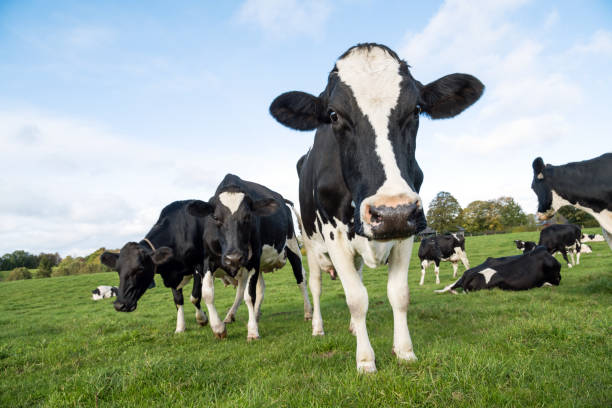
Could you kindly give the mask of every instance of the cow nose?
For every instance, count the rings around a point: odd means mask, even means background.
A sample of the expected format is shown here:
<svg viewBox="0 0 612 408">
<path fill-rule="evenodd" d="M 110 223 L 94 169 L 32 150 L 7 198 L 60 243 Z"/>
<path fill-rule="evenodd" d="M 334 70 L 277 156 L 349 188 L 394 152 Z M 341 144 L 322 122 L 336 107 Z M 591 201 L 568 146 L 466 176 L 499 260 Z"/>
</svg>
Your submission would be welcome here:
<svg viewBox="0 0 612 408">
<path fill-rule="evenodd" d="M 385 239 L 406 238 L 415 234 L 417 227 L 417 218 L 419 211 L 418 203 L 416 203 L 403 204 L 392 207 L 383 205 L 375 206 L 368 206 L 366 209 L 369 220 L 366 219 L 371 229 L 373 239 Z"/>
<path fill-rule="evenodd" d="M 113 305 L 116 311 L 121 312 L 131 312 L 135 310 L 136 308 L 136 304 L 130 305 L 128 305 L 117 301 L 113 303 Z"/>
<path fill-rule="evenodd" d="M 235 267 L 239 265 L 242 259 L 242 255 L 238 253 L 227 253 L 223 258 L 224 263 L 228 266 Z"/>
</svg>

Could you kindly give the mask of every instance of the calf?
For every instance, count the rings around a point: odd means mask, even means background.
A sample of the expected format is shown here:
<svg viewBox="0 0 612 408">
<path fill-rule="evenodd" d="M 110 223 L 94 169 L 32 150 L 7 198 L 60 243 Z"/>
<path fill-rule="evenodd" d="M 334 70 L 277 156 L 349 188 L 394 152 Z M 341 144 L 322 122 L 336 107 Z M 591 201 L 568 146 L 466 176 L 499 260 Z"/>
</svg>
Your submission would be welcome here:
<svg viewBox="0 0 612 408">
<path fill-rule="evenodd" d="M 438 293 L 450 292 L 456 294 L 456 289 L 461 288 L 466 292 L 486 289 L 499 288 L 503 290 L 526 290 L 548 284 L 558 286 L 561 279 L 560 270 L 562 265 L 543 247 L 539 246 L 532 251 L 521 255 L 499 258 L 489 258 L 482 264 L 466 271 L 460 279 L 443 289 L 434 291 Z"/>
<path fill-rule="evenodd" d="M 457 276 L 458 262 L 461 261 L 466 269 L 469 269 L 469 262 L 465 253 L 465 237 L 455 234 L 446 234 L 422 239 L 419 249 L 418 254 L 421 261 L 421 279 L 419 284 L 423 286 L 426 269 L 430 264 L 435 264 L 436 285 L 440 283 L 439 276 L 439 266 L 441 261 L 448 261 L 452 263 L 453 269 L 453 278 Z"/>
<path fill-rule="evenodd" d="M 182 288 L 194 277 L 191 301 L 196 309 L 196 321 L 203 326 L 209 321 L 206 315 L 200 308 L 203 253 L 202 237 L 204 230 L 204 221 L 187 213 L 187 207 L 193 200 L 173 202 L 163 209 L 158 220 L 141 242 L 127 242 L 119 253 L 105 252 L 101 255 L 101 262 L 119 272 L 120 282 L 114 307 L 118 312 L 134 312 L 140 298 L 148 288 L 153 286 L 155 273 L 160 274 L 166 287 L 171 287 L 177 311 L 176 333 L 183 332 L 185 328 Z"/>
<path fill-rule="evenodd" d="M 537 244 L 535 242 L 531 241 L 514 240 L 517 250 L 522 250 L 524 254 L 525 253 L 529 252 L 536 248 Z"/>
<path fill-rule="evenodd" d="M 109 298 L 115 296 L 117 296 L 118 291 L 118 287 L 101 285 L 96 288 L 97 289 L 92 290 L 92 298 L 94 301 Z"/>
<path fill-rule="evenodd" d="M 603 235 L 599 234 L 582 234 L 581 241 L 582 242 L 602 242 L 605 240 L 604 239 Z"/>
<path fill-rule="evenodd" d="M 572 224 L 556 224 L 544 228 L 540 233 L 539 245 L 546 247 L 548 251 L 553 254 L 559 251 L 570 268 L 574 265 L 574 253 L 580 253 L 581 242 L 580 241 L 582 234 L 579 226 Z M 568 247 L 570 250 L 570 254 L 572 261 L 571 264 L 567 257 Z"/>
<path fill-rule="evenodd" d="M 418 194 L 423 180 L 423 174 L 415 158 L 416 136 L 421 112 L 434 119 L 449 118 L 458 114 L 479 99 L 484 87 L 478 79 L 468 74 L 451 74 L 425 85 L 413 78 L 406 63 L 387 47 L 372 43 L 356 45 L 340 56 L 329 75 L 326 88 L 317 96 L 303 92 L 287 92 L 277 97 L 270 106 L 270 113 L 280 123 L 297 130 L 316 130 L 314 144 L 299 166 L 299 185 L 300 208 L 310 275 L 310 287 L 313 297 L 313 335 L 324 335 L 320 306 L 321 272 L 335 269 L 342 283 L 351 316 L 351 328 L 357 339 L 356 356 L 357 370 L 361 372 L 376 372 L 375 359 L 366 328 L 368 295 L 361 276 L 361 267 L 364 263 L 372 268 L 387 263 L 389 268 L 387 290 L 394 317 L 393 353 L 402 361 L 416 361 L 406 319 L 409 300 L 407 276 L 414 234 L 426 228 L 422 202 Z"/>
<path fill-rule="evenodd" d="M 532 188 L 538 197 L 538 217 L 543 220 L 550 218 L 563 206 L 570 205 L 591 214 L 601 225 L 604 238 L 612 250 L 612 153 L 606 153 L 596 158 L 579 162 L 574 162 L 559 166 L 545 165 L 541 157 L 535 159 L 532 165 L 534 174 Z"/>
<path fill-rule="evenodd" d="M 259 184 L 243 180 L 229 173 L 219 185 L 214 195 L 208 202 L 196 201 L 190 204 L 189 209 L 190 213 L 204 220 L 205 226 L 203 241 L 205 249 L 203 288 L 203 296 L 210 315 L 211 328 L 216 337 L 223 338 L 227 334 L 225 324 L 234 320 L 234 316 L 243 296 L 249 313 L 247 341 L 259 338 L 258 321 L 265 288 L 263 275 L 259 272 L 269 272 L 283 267 L 288 259 L 291 265 L 304 300 L 304 319 L 311 319 L 312 311 L 304 279 L 304 272 L 301 261 L 301 255 L 294 230 L 291 212 L 286 204 L 291 204 L 279 194 Z M 237 297 L 225 320 L 221 321 L 214 305 L 214 292 L 213 277 L 217 274 L 227 274 L 238 281 Z"/>
</svg>

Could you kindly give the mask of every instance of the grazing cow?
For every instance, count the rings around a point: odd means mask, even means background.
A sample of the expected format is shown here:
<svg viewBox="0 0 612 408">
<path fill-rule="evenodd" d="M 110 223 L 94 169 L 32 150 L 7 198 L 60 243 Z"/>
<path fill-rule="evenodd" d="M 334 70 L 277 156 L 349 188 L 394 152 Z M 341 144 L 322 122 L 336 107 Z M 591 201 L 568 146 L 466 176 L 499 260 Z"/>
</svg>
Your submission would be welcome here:
<svg viewBox="0 0 612 408">
<path fill-rule="evenodd" d="M 97 289 L 92 290 L 92 298 L 94 301 L 109 298 L 115 296 L 117 296 L 118 291 L 118 287 L 101 285 L 96 288 Z"/>
<path fill-rule="evenodd" d="M 612 250 L 612 153 L 606 153 L 596 158 L 579 162 L 574 162 L 559 166 L 545 165 L 541 157 L 535 159 L 532 166 L 534 173 L 532 188 L 538 197 L 538 217 L 542 220 L 551 218 L 555 212 L 565 205 L 570 205 L 591 214 L 601 225 L 604 237 Z"/>
<path fill-rule="evenodd" d="M 529 252 L 536 248 L 537 244 L 535 242 L 531 241 L 514 240 L 516 246 L 518 250 L 522 250 L 524 254 L 525 253 Z"/>
<path fill-rule="evenodd" d="M 366 328 L 368 294 L 361 278 L 362 263 L 372 267 L 389 263 L 388 295 L 394 316 L 393 351 L 402 362 L 416 360 L 408 328 L 406 316 L 409 300 L 407 276 L 414 235 L 427 226 L 419 193 L 424 176 L 415 159 L 416 136 L 421 112 L 435 119 L 453 117 L 474 103 L 482 94 L 484 87 L 478 79 L 468 74 L 451 74 L 424 86 L 411 76 L 408 65 L 387 47 L 376 44 L 360 44 L 347 50 L 337 61 L 329 75 L 326 89 L 318 96 L 296 91 L 284 93 L 271 102 L 270 113 L 278 122 L 297 130 L 316 130 L 313 147 L 301 161 L 299 196 L 304 239 L 310 271 L 310 286 L 313 297 L 313 335 L 324 335 L 320 308 L 321 272 L 333 267 L 342 282 L 351 316 L 351 328 L 357 339 L 356 356 L 358 372 L 376 372 L 375 359 Z"/>
<path fill-rule="evenodd" d="M 572 224 L 556 224 L 547 227 L 540 232 L 540 237 L 538 245 L 545 246 L 552 255 L 557 252 L 561 253 L 569 268 L 573 267 L 574 261 L 574 253 L 580 253 L 581 242 L 580 241 L 582 235 L 580 226 Z M 571 264 L 567 257 L 568 247 L 572 261 Z"/>
<path fill-rule="evenodd" d="M 482 264 L 466 271 L 460 279 L 445 288 L 434 292 L 439 293 L 450 292 L 456 294 L 456 289 L 461 288 L 466 292 L 486 289 L 499 288 L 503 290 L 526 290 L 548 284 L 558 286 L 561 279 L 560 270 L 562 265 L 543 247 L 539 246 L 530 252 L 521 255 L 498 258 L 489 258 Z"/>
<path fill-rule="evenodd" d="M 176 333 L 183 332 L 185 328 L 182 288 L 194 277 L 191 301 L 196 309 L 196 321 L 203 326 L 207 324 L 208 318 L 200 308 L 203 252 L 202 238 L 204 230 L 204 221 L 187 213 L 187 207 L 193 200 L 173 202 L 163 209 L 158 220 L 143 240 L 138 243 L 134 242 L 127 242 L 119 253 L 105 252 L 101 255 L 101 262 L 118 271 L 120 280 L 117 297 L 114 306 L 117 311 L 130 312 L 136 309 L 138 301 L 145 291 L 153 285 L 155 272 L 160 274 L 166 287 L 171 287 L 177 311 Z"/>
<path fill-rule="evenodd" d="M 259 272 L 269 272 L 283 267 L 288 258 L 304 299 L 304 317 L 308 320 L 312 317 L 312 311 L 305 283 L 300 251 L 294 230 L 291 211 L 286 204 L 292 205 L 279 194 L 261 185 L 240 179 L 237 175 L 228 174 L 219 185 L 213 197 L 207 202 L 198 200 L 190 204 L 189 212 L 193 215 L 205 220 L 204 240 L 205 252 L 203 286 L 203 296 L 209 312 L 211 327 L 216 337 L 224 338 L 227 334 L 225 324 L 234 321 L 234 316 L 243 296 L 249 313 L 247 341 L 259 338 L 258 327 L 259 312 L 264 295 L 265 285 L 263 275 Z M 214 305 L 214 294 L 213 275 L 228 274 L 238 282 L 237 297 L 224 321 L 220 320 Z"/>
<path fill-rule="evenodd" d="M 436 285 L 440 283 L 439 276 L 439 266 L 441 261 L 448 261 L 452 263 L 453 269 L 453 278 L 457 276 L 458 262 L 461 261 L 466 269 L 469 269 L 469 262 L 465 253 L 465 237 L 455 234 L 446 234 L 422 239 L 419 249 L 418 254 L 421 261 L 421 274 L 420 285 L 424 284 L 426 268 L 431 264 L 435 264 Z"/>
<path fill-rule="evenodd" d="M 581 242 L 602 242 L 605 240 L 602 234 L 583 234 L 581 240 Z"/>
</svg>

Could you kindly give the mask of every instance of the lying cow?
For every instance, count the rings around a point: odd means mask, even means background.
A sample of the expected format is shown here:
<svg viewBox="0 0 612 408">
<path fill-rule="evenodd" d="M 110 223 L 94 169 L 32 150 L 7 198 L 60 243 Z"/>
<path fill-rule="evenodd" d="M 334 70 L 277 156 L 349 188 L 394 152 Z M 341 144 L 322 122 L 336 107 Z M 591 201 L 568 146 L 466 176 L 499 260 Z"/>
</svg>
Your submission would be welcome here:
<svg viewBox="0 0 612 408">
<path fill-rule="evenodd" d="M 127 242 L 119 253 L 105 252 L 100 256 L 102 263 L 118 271 L 120 282 L 114 308 L 121 312 L 131 312 L 136 309 L 138 300 L 154 283 L 154 274 L 160 274 L 166 287 L 171 288 L 177 310 L 176 332 L 183 332 L 185 328 L 182 288 L 194 277 L 191 301 L 196 309 L 196 321 L 203 327 L 208 321 L 206 314 L 200 309 L 203 251 L 202 238 L 204 230 L 204 224 L 202 220 L 189 214 L 186 207 L 194 200 L 174 201 L 163 209 L 158 220 L 141 242 Z"/>
<path fill-rule="evenodd" d="M 456 289 L 461 288 L 466 292 L 486 289 L 499 288 L 503 290 L 526 290 L 548 284 L 558 286 L 561 279 L 560 270 L 562 265 L 543 247 L 539 246 L 531 252 L 521 255 L 499 258 L 489 258 L 482 264 L 466 271 L 460 279 L 445 288 L 434 292 L 439 293 L 451 292 L 456 295 Z"/>
<path fill-rule="evenodd" d="M 581 242 L 580 240 L 582 235 L 580 226 L 572 224 L 556 224 L 544 228 L 540 233 L 540 238 L 538 244 L 547 248 L 549 253 L 553 254 L 558 252 L 561 253 L 569 268 L 570 268 L 575 264 L 574 257 L 574 253 L 580 253 L 581 247 Z M 568 249 L 571 257 L 571 264 L 567 257 Z"/>
<path fill-rule="evenodd" d="M 118 288 L 113 286 L 100 285 L 96 289 L 92 290 L 92 299 L 95 301 L 112 297 L 117 296 L 118 290 Z"/>
<path fill-rule="evenodd" d="M 462 262 L 466 270 L 469 269 L 469 263 L 465 251 L 465 237 L 455 234 L 446 234 L 422 239 L 419 249 L 418 254 L 421 261 L 421 274 L 420 285 L 424 284 L 426 269 L 430 264 L 435 264 L 436 285 L 440 283 L 439 276 L 439 266 L 441 261 L 447 261 L 452 263 L 453 269 L 453 278 L 456 278 L 458 267 L 458 261 Z"/>
<path fill-rule="evenodd" d="M 559 166 L 545 165 L 541 157 L 535 159 L 532 165 L 534 173 L 532 188 L 538 197 L 538 217 L 542 220 L 550 218 L 563 206 L 570 205 L 591 214 L 601 225 L 604 238 L 612 250 L 612 153 L 606 153 L 596 158 L 579 162 L 574 162 Z"/>
<path fill-rule="evenodd" d="M 517 250 L 522 250 L 524 254 L 525 253 L 529 252 L 536 248 L 537 244 L 535 242 L 531 241 L 514 240 Z"/>
<path fill-rule="evenodd" d="M 602 242 L 605 240 L 602 234 L 583 234 L 581 240 L 581 242 Z"/>
<path fill-rule="evenodd" d="M 313 146 L 302 160 L 299 173 L 299 192 L 301 217 L 304 229 L 303 237 L 308 259 L 313 306 L 312 335 L 324 335 L 323 322 L 320 309 L 321 272 L 333 267 L 341 280 L 351 317 L 351 327 L 356 337 L 356 365 L 359 372 L 376 372 L 375 358 L 366 327 L 368 294 L 361 277 L 361 265 L 372 267 L 389 264 L 387 291 L 394 319 L 393 353 L 402 361 L 416 361 L 406 319 L 409 297 L 407 278 L 414 235 L 427 227 L 422 202 L 418 194 L 423 180 L 423 174 L 415 158 L 416 138 L 421 112 L 433 119 L 453 118 L 478 100 L 485 88 L 479 80 L 468 74 L 450 74 L 428 84 L 423 84 L 412 77 L 407 63 L 388 47 L 370 43 L 356 45 L 340 56 L 329 75 L 326 87 L 318 96 L 303 92 L 291 91 L 278 96 L 270 105 L 270 113 L 280 123 L 296 130 L 316 130 Z"/>
<path fill-rule="evenodd" d="M 234 316 L 243 296 L 249 313 L 247 341 L 259 338 L 258 321 L 265 288 L 263 275 L 259 272 L 269 272 L 283 267 L 288 259 L 304 300 L 304 316 L 308 321 L 313 315 L 305 283 L 300 251 L 295 233 L 289 204 L 281 195 L 261 185 L 240 179 L 237 175 L 228 174 L 219 185 L 213 197 L 208 202 L 196 200 L 189 205 L 189 212 L 205 222 L 203 241 L 205 248 L 203 287 L 203 296 L 209 312 L 211 327 L 216 337 L 223 338 L 227 334 L 225 324 L 234 320 Z M 214 292 L 213 277 L 217 274 L 228 274 L 238 282 L 237 297 L 225 320 L 221 321 L 214 305 Z"/>
</svg>

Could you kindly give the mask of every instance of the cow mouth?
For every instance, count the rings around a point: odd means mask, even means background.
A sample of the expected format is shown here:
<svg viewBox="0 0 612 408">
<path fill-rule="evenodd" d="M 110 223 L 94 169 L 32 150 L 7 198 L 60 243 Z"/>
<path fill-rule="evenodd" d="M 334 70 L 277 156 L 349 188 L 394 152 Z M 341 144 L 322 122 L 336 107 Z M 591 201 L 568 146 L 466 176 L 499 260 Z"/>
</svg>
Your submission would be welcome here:
<svg viewBox="0 0 612 408">
<path fill-rule="evenodd" d="M 539 212 L 538 211 L 537 216 L 540 221 L 544 221 L 549 219 L 553 217 L 555 213 L 555 210 L 552 208 L 545 212 Z"/>
<path fill-rule="evenodd" d="M 113 303 L 113 305 L 116 311 L 121 312 L 133 312 L 137 307 L 137 303 L 127 304 L 117 301 Z"/>
</svg>

